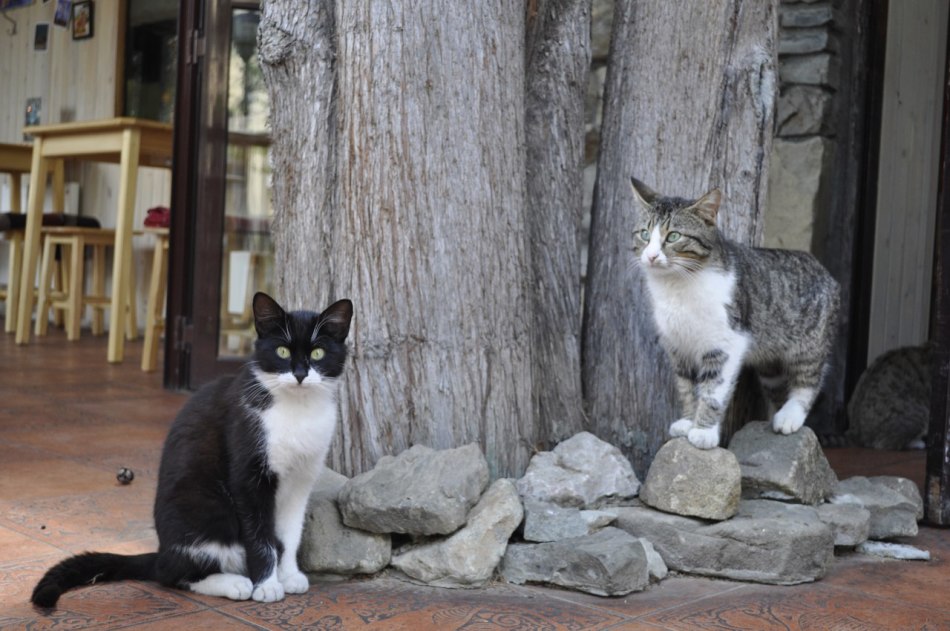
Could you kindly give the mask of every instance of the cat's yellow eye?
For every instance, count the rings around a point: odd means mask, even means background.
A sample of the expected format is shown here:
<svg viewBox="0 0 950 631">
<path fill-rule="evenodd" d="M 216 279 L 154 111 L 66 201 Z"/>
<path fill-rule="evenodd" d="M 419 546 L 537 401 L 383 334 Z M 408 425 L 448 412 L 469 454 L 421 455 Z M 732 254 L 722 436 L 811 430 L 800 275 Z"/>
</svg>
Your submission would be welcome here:
<svg viewBox="0 0 950 631">
<path fill-rule="evenodd" d="M 674 231 L 669 233 L 666 240 L 669 243 L 673 243 L 677 241 L 683 236 L 679 233 Z"/>
<path fill-rule="evenodd" d="M 314 361 L 318 361 L 324 358 L 325 354 L 326 354 L 324 349 L 319 347 L 313 349 L 311 353 L 311 359 Z"/>
<path fill-rule="evenodd" d="M 277 356 L 282 359 L 288 359 L 291 354 L 290 349 L 284 346 L 279 346 L 276 350 Z"/>
<path fill-rule="evenodd" d="M 650 234 L 649 230 L 645 229 L 642 229 L 639 233 L 639 237 L 644 241 L 648 242 L 650 239 Z"/>
</svg>

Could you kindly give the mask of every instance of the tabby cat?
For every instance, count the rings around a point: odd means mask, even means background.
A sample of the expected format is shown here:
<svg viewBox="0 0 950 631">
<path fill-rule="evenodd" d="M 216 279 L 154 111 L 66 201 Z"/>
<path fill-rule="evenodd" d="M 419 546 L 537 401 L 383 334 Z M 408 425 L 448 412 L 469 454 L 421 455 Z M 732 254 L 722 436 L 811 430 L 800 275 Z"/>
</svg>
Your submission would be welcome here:
<svg viewBox="0 0 950 631">
<path fill-rule="evenodd" d="M 910 346 L 893 349 L 876 358 L 860 377 L 848 404 L 849 426 L 847 437 L 851 443 L 860 446 L 887 450 L 924 449 L 930 418 L 931 377 L 933 348 L 929 343 L 921 346 Z"/>
<path fill-rule="evenodd" d="M 633 178 L 633 194 L 641 210 L 633 248 L 643 271 L 661 341 L 671 361 L 684 417 L 670 425 L 671 436 L 686 436 L 694 446 L 705 449 L 716 447 L 720 439 L 720 424 L 731 399 L 742 365 L 754 367 L 773 411 L 772 426 L 775 432 L 789 434 L 801 428 L 818 394 L 835 333 L 839 300 L 838 284 L 809 253 L 749 247 L 727 240 L 716 225 L 722 194 L 714 189 L 696 201 L 660 195 Z"/>
<path fill-rule="evenodd" d="M 345 342 L 353 313 L 350 300 L 339 300 L 321 313 L 306 311 L 286 312 L 268 295 L 257 292 L 252 301 L 257 338 L 253 357 L 238 373 L 202 387 L 185 405 L 171 426 L 162 453 L 154 511 L 159 551 L 136 555 L 89 552 L 65 559 L 48 571 L 33 590 L 32 603 L 42 607 L 53 607 L 64 590 L 97 582 L 139 579 L 236 600 L 277 601 L 287 593 L 304 593 L 309 587 L 308 579 L 298 568 L 296 559 L 308 497 L 325 460 L 337 420 L 336 390 L 346 357 Z"/>
</svg>

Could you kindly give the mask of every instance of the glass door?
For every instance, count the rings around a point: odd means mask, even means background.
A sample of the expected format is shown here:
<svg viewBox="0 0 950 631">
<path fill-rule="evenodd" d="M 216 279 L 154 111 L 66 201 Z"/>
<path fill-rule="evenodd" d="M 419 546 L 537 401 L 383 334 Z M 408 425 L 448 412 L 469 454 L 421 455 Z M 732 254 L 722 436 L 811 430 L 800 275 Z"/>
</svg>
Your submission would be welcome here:
<svg viewBox="0 0 950 631">
<path fill-rule="evenodd" d="M 171 388 L 195 388 L 223 373 L 233 371 L 250 354 L 255 336 L 250 302 L 255 291 L 273 291 L 273 250 L 270 231 L 272 213 L 268 184 L 270 175 L 267 154 L 269 139 L 267 125 L 269 104 L 257 54 L 257 28 L 260 16 L 258 2 L 218 2 L 211 0 L 191 0 L 184 3 L 179 38 L 189 42 L 181 46 L 184 63 L 179 74 L 175 157 L 176 161 L 172 199 L 172 247 L 166 351 L 165 382 Z"/>
</svg>

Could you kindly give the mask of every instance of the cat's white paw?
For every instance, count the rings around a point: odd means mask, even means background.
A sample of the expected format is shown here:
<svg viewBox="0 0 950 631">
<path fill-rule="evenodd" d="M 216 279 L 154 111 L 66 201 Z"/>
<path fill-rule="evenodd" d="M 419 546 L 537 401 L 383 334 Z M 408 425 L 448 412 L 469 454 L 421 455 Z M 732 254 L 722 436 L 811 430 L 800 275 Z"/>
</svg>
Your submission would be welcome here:
<svg viewBox="0 0 950 631">
<path fill-rule="evenodd" d="M 801 404 L 795 400 L 788 400 L 773 418 L 772 425 L 774 432 L 787 435 L 798 431 L 804 424 L 807 414 Z"/>
<path fill-rule="evenodd" d="M 250 599 L 253 589 L 253 583 L 248 577 L 236 574 L 221 573 L 211 575 L 188 586 L 190 590 L 196 593 L 226 598 L 238 601 Z"/>
<path fill-rule="evenodd" d="M 700 427 L 695 427 L 688 432 L 687 437 L 689 442 L 694 446 L 700 449 L 711 449 L 719 446 L 719 442 L 720 434 L 718 425 L 716 426 L 704 428 Z"/>
<path fill-rule="evenodd" d="M 279 580 L 277 580 L 276 576 L 272 576 L 260 584 L 255 587 L 251 596 L 253 600 L 260 602 L 275 602 L 283 599 L 285 595 L 284 587 Z"/>
<path fill-rule="evenodd" d="M 280 576 L 279 580 L 283 587 L 286 594 L 299 594 L 307 592 L 310 585 L 307 576 L 298 570 L 291 573 L 285 576 Z"/>
<path fill-rule="evenodd" d="M 672 423 L 669 429 L 669 433 L 671 437 L 680 437 L 687 436 L 689 432 L 694 426 L 693 421 L 687 418 L 683 418 Z"/>
</svg>

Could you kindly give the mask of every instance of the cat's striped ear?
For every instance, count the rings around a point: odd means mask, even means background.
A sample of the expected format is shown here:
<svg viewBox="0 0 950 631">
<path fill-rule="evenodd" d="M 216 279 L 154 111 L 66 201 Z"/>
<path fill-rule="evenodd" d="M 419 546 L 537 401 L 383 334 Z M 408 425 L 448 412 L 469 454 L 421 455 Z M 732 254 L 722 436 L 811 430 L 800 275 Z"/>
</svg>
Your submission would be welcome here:
<svg viewBox="0 0 950 631">
<path fill-rule="evenodd" d="M 645 210 L 650 210 L 653 203 L 659 195 L 648 186 L 634 177 L 630 177 L 631 187 L 635 198 Z"/>
<path fill-rule="evenodd" d="M 342 299 L 334 303 L 322 312 L 318 321 L 318 333 L 321 335 L 326 335 L 339 342 L 343 342 L 348 334 L 353 312 L 352 302 L 346 299 Z"/>
<path fill-rule="evenodd" d="M 254 296 L 252 302 L 255 324 L 255 328 L 259 336 L 261 336 L 277 328 L 286 326 L 286 313 L 275 300 L 268 295 L 262 292 L 257 292 Z"/>
<path fill-rule="evenodd" d="M 713 189 L 694 203 L 690 208 L 703 220 L 711 226 L 715 226 L 722 196 L 719 189 Z"/>
</svg>

